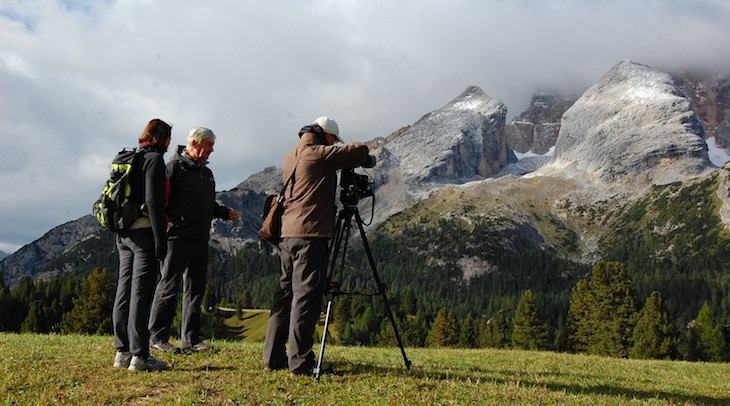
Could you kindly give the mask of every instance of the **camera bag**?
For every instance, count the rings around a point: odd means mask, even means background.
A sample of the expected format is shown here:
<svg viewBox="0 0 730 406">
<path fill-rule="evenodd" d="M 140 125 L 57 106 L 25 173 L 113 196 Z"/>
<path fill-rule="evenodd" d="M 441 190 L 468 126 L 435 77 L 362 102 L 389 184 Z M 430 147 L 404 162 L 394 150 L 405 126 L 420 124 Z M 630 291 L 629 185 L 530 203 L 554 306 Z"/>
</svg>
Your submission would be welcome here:
<svg viewBox="0 0 730 406">
<path fill-rule="evenodd" d="M 277 246 L 281 241 L 281 220 L 284 210 L 284 204 L 285 200 L 284 193 L 287 186 L 293 179 L 296 168 L 296 164 L 294 169 L 278 194 L 271 194 L 267 196 L 264 202 L 262 213 L 263 222 L 258 234 L 261 238 L 270 243 Z"/>
</svg>

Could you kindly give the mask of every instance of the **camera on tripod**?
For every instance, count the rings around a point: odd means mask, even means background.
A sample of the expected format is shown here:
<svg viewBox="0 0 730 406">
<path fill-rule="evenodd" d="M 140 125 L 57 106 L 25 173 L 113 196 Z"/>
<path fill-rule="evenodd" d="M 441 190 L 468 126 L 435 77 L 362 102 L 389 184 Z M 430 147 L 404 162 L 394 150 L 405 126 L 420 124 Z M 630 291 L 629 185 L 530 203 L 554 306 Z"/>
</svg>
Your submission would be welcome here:
<svg viewBox="0 0 730 406">
<path fill-rule="evenodd" d="M 340 196 L 340 201 L 345 205 L 357 205 L 357 204 L 361 198 L 373 196 L 374 194 L 372 186 L 373 184 L 368 175 L 366 175 L 355 173 L 354 168 L 344 169 L 341 171 L 340 184 L 341 189 Z M 375 156 L 369 154 L 367 161 L 360 166 L 364 168 L 371 168 L 375 166 L 376 162 Z"/>
<path fill-rule="evenodd" d="M 314 378 L 317 382 L 321 376 L 325 349 L 332 312 L 334 297 L 344 294 L 354 295 L 364 293 L 350 292 L 345 292 L 340 289 L 340 281 L 344 274 L 346 254 L 352 223 L 356 225 L 362 240 L 362 246 L 366 254 L 378 292 L 383 301 L 385 312 L 389 319 L 397 342 L 400 348 L 406 369 L 410 369 L 411 361 L 407 358 L 398 327 L 387 297 L 385 284 L 381 281 L 371 249 L 365 234 L 365 225 L 360 216 L 357 204 L 361 197 L 373 196 L 372 202 L 373 214 L 375 203 L 372 183 L 367 175 L 356 174 L 353 168 L 341 171 L 340 187 L 341 185 L 340 199 L 344 206 L 339 210 L 336 222 L 335 238 L 330 245 L 328 256 L 331 261 L 327 274 L 328 285 L 326 291 L 328 298 L 326 307 L 325 320 L 317 364 L 313 369 Z M 371 168 L 375 166 L 376 160 L 375 156 L 369 155 L 367 161 L 360 166 L 364 168 Z"/>
</svg>

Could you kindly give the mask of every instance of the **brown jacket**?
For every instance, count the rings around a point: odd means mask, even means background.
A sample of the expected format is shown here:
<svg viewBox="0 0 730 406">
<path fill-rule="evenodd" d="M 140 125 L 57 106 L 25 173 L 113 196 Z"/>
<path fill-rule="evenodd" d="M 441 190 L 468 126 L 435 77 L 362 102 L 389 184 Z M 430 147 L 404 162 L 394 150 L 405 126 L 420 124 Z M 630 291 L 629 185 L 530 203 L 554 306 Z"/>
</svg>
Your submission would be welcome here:
<svg viewBox="0 0 730 406">
<path fill-rule="evenodd" d="M 323 145 L 317 143 L 313 133 L 304 133 L 296 147 L 285 157 L 282 166 L 282 175 L 285 183 L 295 169 L 294 176 L 285 189 L 285 209 L 282 219 L 282 238 L 334 238 L 336 216 L 336 206 L 335 202 L 337 183 L 336 170 L 341 169 L 358 167 L 366 161 L 369 152 L 368 147 L 361 143 L 352 143 L 341 145 Z"/>
</svg>

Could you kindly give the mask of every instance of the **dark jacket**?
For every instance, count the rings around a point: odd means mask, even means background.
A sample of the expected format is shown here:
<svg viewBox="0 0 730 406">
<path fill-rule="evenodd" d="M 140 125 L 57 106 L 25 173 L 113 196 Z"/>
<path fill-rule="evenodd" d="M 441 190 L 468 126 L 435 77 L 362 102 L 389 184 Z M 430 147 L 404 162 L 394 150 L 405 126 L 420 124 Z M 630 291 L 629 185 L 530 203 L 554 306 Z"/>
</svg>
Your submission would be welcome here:
<svg viewBox="0 0 730 406">
<path fill-rule="evenodd" d="M 334 238 L 336 216 L 336 207 L 337 169 L 356 168 L 367 161 L 369 151 L 367 146 L 361 143 L 352 143 L 341 145 L 323 145 L 313 133 L 307 132 L 302 134 L 300 142 L 284 159 L 282 167 L 283 180 L 286 181 L 295 169 L 294 177 L 285 190 L 285 210 L 282 217 L 282 237 L 317 238 Z"/>
<path fill-rule="evenodd" d="M 140 145 L 139 150 L 142 158 L 137 161 L 138 169 L 131 179 L 132 198 L 142 206 L 143 216 L 148 217 L 153 233 L 157 252 L 164 253 L 166 249 L 166 232 L 167 222 L 165 213 L 167 188 L 166 170 L 162 154 L 147 145 Z"/>
<path fill-rule="evenodd" d="M 198 163 L 187 155 L 183 146 L 178 146 L 177 150 L 167 165 L 168 178 L 170 183 L 170 195 L 168 205 L 168 216 L 171 224 L 168 230 L 168 239 L 173 240 L 177 239 L 208 240 L 210 233 L 211 222 L 213 218 L 229 218 L 229 209 L 217 203 L 215 199 L 215 180 L 212 172 L 207 166 L 207 162 Z"/>
</svg>

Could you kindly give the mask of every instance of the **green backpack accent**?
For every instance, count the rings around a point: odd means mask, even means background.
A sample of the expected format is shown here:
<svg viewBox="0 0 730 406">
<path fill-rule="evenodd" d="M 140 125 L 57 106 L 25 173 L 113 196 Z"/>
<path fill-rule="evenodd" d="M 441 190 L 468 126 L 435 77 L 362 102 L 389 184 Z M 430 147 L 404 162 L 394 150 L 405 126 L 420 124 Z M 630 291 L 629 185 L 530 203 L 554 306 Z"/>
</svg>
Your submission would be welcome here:
<svg viewBox="0 0 730 406">
<path fill-rule="evenodd" d="M 128 229 L 137 219 L 143 215 L 142 209 L 134 200 L 132 196 L 132 188 L 130 184 L 132 173 L 137 167 L 137 157 L 141 155 L 137 149 L 129 149 L 125 148 L 116 155 L 112 162 L 110 175 L 99 197 L 92 207 L 93 213 L 102 227 L 114 232 Z"/>
</svg>

